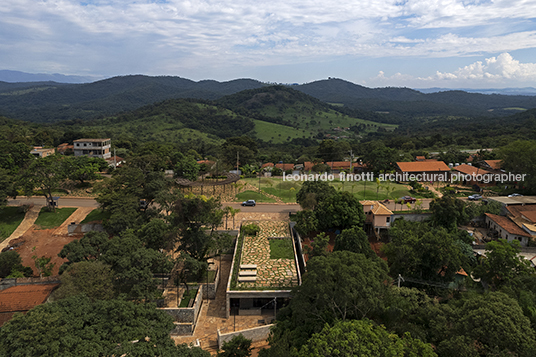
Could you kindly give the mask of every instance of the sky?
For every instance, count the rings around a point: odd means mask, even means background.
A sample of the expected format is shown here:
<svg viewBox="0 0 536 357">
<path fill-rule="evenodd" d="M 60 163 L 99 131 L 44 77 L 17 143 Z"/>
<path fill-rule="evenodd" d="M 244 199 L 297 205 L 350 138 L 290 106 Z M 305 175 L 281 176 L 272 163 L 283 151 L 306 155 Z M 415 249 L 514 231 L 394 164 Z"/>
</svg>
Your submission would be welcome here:
<svg viewBox="0 0 536 357">
<path fill-rule="evenodd" d="M 56 73 L 85 76 L 98 79 L 121 75 L 135 74 L 179 76 L 197 81 L 207 79 L 223 81 L 239 78 L 248 78 L 277 83 L 305 83 L 330 77 L 340 78 L 369 87 L 454 88 L 495 88 L 536 86 L 536 0 L 215 0 L 85 0 L 0 0 L 0 69 L 37 73 Z"/>
</svg>

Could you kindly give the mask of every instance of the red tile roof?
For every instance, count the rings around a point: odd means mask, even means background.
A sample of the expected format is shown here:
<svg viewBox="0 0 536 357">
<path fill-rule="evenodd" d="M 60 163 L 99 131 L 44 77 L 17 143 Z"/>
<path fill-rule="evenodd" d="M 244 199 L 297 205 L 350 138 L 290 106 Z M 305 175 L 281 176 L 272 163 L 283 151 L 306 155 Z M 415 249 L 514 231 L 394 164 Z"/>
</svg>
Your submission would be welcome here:
<svg viewBox="0 0 536 357">
<path fill-rule="evenodd" d="M 293 170 L 294 168 L 294 164 L 289 164 L 279 163 L 275 165 L 275 167 L 284 170 Z"/>
<path fill-rule="evenodd" d="M 502 160 L 484 160 L 485 163 L 492 169 L 496 170 L 500 170 L 501 168 L 501 164 Z"/>
<path fill-rule="evenodd" d="M 509 218 L 488 213 L 484 214 L 488 217 L 503 229 L 509 233 L 521 236 L 531 237 L 531 235 L 526 232 L 517 225 L 511 220 Z"/>
<path fill-rule="evenodd" d="M 520 218 L 522 214 L 523 214 L 528 211 L 536 211 L 536 205 L 522 205 L 524 206 L 516 205 L 509 205 L 505 207 L 510 213 L 510 214 L 516 218 Z"/>
<path fill-rule="evenodd" d="M 487 174 L 491 175 L 494 174 L 486 170 L 470 165 L 463 164 L 455 167 L 454 166 L 454 170 L 462 173 L 468 175 L 483 175 Z"/>
<path fill-rule="evenodd" d="M 314 162 L 310 162 L 306 161 L 307 162 L 304 162 L 303 166 L 303 170 L 306 171 L 311 171 L 313 167 L 315 164 Z"/>
<path fill-rule="evenodd" d="M 350 162 L 348 161 L 336 161 L 334 162 L 326 162 L 326 165 L 333 169 L 350 169 Z M 355 167 L 355 165 L 352 165 L 352 167 Z"/>
<path fill-rule="evenodd" d="M 521 215 L 525 217 L 525 218 L 533 223 L 536 223 L 536 211 L 523 210 L 525 211 L 520 211 Z"/>
<path fill-rule="evenodd" d="M 417 162 L 397 162 L 398 166 L 402 172 L 447 172 L 451 169 L 442 161 L 426 161 L 422 162 L 421 161 Z"/>
<path fill-rule="evenodd" d="M 264 163 L 266 164 L 262 164 L 261 168 L 270 167 L 274 167 L 274 164 L 272 163 Z"/>
<path fill-rule="evenodd" d="M 418 161 L 422 161 L 426 159 L 426 157 L 424 156 L 416 156 L 415 160 Z"/>
</svg>

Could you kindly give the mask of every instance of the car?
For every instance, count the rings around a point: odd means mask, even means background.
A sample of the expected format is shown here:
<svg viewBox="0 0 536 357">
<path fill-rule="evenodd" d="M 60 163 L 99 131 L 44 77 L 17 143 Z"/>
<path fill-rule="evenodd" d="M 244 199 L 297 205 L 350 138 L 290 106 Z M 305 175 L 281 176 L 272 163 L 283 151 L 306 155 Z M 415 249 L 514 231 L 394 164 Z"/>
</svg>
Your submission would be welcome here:
<svg viewBox="0 0 536 357">
<path fill-rule="evenodd" d="M 416 202 L 416 198 L 409 196 L 405 196 L 400 199 L 400 200 L 404 202 L 402 203 L 414 203 Z"/>
<path fill-rule="evenodd" d="M 524 196 L 522 194 L 514 193 L 507 196 L 511 198 L 514 197 L 520 197 Z"/>
<path fill-rule="evenodd" d="M 468 196 L 468 200 L 475 201 L 481 200 L 483 198 L 482 196 L 478 194 L 473 194 L 475 195 Z"/>
<path fill-rule="evenodd" d="M 242 202 L 242 204 L 240 205 L 245 206 L 255 206 L 256 204 L 255 200 L 249 200 Z"/>
</svg>

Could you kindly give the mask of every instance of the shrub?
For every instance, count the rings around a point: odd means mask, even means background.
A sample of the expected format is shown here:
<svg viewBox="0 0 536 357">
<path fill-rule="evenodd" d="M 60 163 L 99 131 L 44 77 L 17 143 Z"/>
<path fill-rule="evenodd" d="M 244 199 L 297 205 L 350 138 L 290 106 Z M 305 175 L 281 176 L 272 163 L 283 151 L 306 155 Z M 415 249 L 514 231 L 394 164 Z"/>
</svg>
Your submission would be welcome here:
<svg viewBox="0 0 536 357">
<path fill-rule="evenodd" d="M 250 224 L 242 226 L 242 233 L 248 236 L 255 236 L 260 231 L 260 227 L 256 224 L 252 223 L 253 224 Z"/>
</svg>

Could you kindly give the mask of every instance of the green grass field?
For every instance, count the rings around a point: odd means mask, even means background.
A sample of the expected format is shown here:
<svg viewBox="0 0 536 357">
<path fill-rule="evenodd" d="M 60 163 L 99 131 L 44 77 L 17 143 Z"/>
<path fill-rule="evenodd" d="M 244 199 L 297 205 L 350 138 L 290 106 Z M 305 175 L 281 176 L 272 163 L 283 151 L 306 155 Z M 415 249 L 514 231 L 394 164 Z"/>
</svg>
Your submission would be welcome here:
<svg viewBox="0 0 536 357">
<path fill-rule="evenodd" d="M 381 183 L 378 189 L 377 183 L 367 181 L 349 182 L 331 181 L 330 183 L 335 189 L 352 193 L 360 200 L 381 200 L 388 199 L 393 200 L 408 195 L 412 195 L 413 197 L 420 198 L 420 195 L 410 194 L 406 185 L 391 183 Z M 261 179 L 260 188 L 263 191 L 278 197 L 285 202 L 296 202 L 296 193 L 301 189 L 302 182 L 298 181 L 284 181 L 280 178 L 267 178 Z M 259 179 L 242 179 L 256 187 L 259 187 Z M 258 192 L 248 191 L 258 195 Z M 251 200 L 256 198 L 247 198 Z"/>
<path fill-rule="evenodd" d="M 255 130 L 259 139 L 269 142 L 276 143 L 282 143 L 291 140 L 295 138 L 309 138 L 315 136 L 311 130 L 302 129 L 302 130 L 287 126 L 274 123 L 266 122 L 258 120 L 253 120 L 255 124 Z"/>
<path fill-rule="evenodd" d="M 34 223 L 42 229 L 47 229 L 59 227 L 77 208 L 57 208 L 54 212 L 49 210 L 45 207 L 43 207 L 40 212 L 38 218 Z"/>
<path fill-rule="evenodd" d="M 19 207 L 5 207 L 0 209 L 0 242 L 9 237 L 15 230 L 20 224 L 24 218 L 25 214 Z"/>
<path fill-rule="evenodd" d="M 82 224 L 83 224 L 95 221 L 102 221 L 109 218 L 111 213 L 103 211 L 99 209 L 94 209 L 96 210 L 91 211 L 81 223 Z"/>
</svg>

